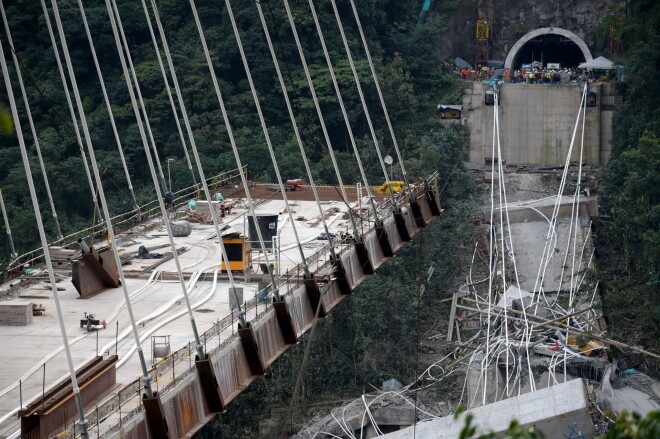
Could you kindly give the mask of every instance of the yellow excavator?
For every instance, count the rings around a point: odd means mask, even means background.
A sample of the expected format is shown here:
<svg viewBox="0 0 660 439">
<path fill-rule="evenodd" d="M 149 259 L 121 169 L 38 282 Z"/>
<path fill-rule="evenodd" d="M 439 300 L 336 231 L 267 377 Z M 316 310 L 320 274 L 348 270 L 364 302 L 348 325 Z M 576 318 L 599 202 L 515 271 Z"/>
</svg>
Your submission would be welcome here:
<svg viewBox="0 0 660 439">
<path fill-rule="evenodd" d="M 404 187 L 405 183 L 402 181 L 391 181 L 392 190 L 396 193 L 396 192 L 400 192 Z M 387 182 L 385 182 L 375 190 L 379 193 L 385 194 L 389 194 L 389 188 Z"/>
</svg>

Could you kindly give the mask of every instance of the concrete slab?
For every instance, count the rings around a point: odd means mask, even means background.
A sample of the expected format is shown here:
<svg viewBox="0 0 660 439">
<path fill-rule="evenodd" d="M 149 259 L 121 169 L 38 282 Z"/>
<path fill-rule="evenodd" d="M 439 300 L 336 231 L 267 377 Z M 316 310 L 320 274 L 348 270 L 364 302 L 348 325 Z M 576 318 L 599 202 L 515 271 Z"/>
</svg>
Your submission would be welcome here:
<svg viewBox="0 0 660 439">
<path fill-rule="evenodd" d="M 39 395 L 52 384 L 67 376 L 68 372 L 52 292 L 48 284 L 38 282 L 19 291 L 10 303 L 19 305 L 32 303 L 41 304 L 46 308 L 45 316 L 34 316 L 32 325 L 21 327 L 0 326 L 3 347 L 0 354 L 0 418 Z M 89 299 L 82 300 L 71 283 L 70 276 L 57 284 L 74 365 L 82 365 L 98 352 L 108 355 L 117 352 L 120 358 L 117 368 L 117 383 L 126 384 L 136 379 L 141 372 L 122 288 L 109 289 Z M 132 276 L 126 280 L 145 358 L 151 364 L 151 336 L 170 335 L 171 350 L 175 351 L 187 345 L 193 339 L 192 331 L 174 260 L 166 261 L 153 270 L 148 270 L 158 259 L 143 260 L 134 258 L 124 269 L 143 274 Z M 220 261 L 219 245 L 212 225 L 193 224 L 190 236 L 174 238 L 177 249 L 186 248 L 179 258 L 182 270 L 190 280 L 186 282 L 199 334 L 203 333 L 219 320 L 230 314 L 228 280 L 215 279 Z M 149 222 L 152 227 L 140 226 L 118 235 L 120 253 L 125 256 L 136 254 L 140 245 L 160 254 L 172 253 L 161 219 L 154 219 Z M 304 255 L 308 257 L 318 252 L 327 242 L 316 239 L 323 230 L 320 214 L 315 202 L 300 200 L 292 203 L 298 234 L 304 245 Z M 278 221 L 281 243 L 279 271 L 282 275 L 300 263 L 301 259 L 288 215 L 281 214 Z M 348 226 L 346 206 L 342 203 L 324 200 L 321 206 L 332 233 L 346 232 Z M 85 312 L 93 312 L 99 320 L 106 320 L 107 328 L 96 332 L 87 332 L 79 326 Z M 247 209 L 238 207 L 222 220 L 222 224 L 242 230 Z M 253 276 L 253 281 L 237 281 L 237 286 L 243 288 L 245 301 L 255 296 L 261 276 Z M 257 212 L 284 212 L 283 200 L 270 200 L 262 203 Z M 260 259 L 256 250 L 253 256 L 254 273 L 258 272 Z M 311 267 L 313 271 L 327 260 L 324 253 Z M 214 347 L 230 334 L 232 330 L 211 341 Z M 250 310 L 249 319 L 264 309 Z M 7 429 L 7 424 L 0 424 L 0 432 Z M 288 288 L 285 284 L 280 290 L 284 294 Z"/>
<path fill-rule="evenodd" d="M 498 433 L 505 432 L 511 421 L 516 418 L 522 425 L 533 426 L 545 433 L 547 438 L 560 438 L 574 429 L 581 431 L 586 437 L 594 437 L 594 430 L 588 410 L 589 405 L 582 380 L 573 380 L 540 390 L 472 409 L 467 412 L 473 415 L 478 434 L 492 431 Z M 457 419 L 451 416 L 436 419 L 381 436 L 388 439 L 452 439 L 458 437 L 464 423 L 465 413 Z"/>
<path fill-rule="evenodd" d="M 645 415 L 650 412 L 660 410 L 660 405 L 653 400 L 650 396 L 638 390 L 628 387 L 620 389 L 613 389 L 612 407 L 617 414 L 625 410 L 629 412 L 636 412 L 642 415 Z"/>
</svg>

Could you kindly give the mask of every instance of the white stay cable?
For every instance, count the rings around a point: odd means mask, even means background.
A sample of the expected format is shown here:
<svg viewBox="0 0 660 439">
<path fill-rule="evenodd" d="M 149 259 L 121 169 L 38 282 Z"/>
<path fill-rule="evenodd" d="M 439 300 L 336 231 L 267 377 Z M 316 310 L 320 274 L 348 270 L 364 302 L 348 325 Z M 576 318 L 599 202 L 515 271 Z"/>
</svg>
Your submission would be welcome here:
<svg viewBox="0 0 660 439">
<path fill-rule="evenodd" d="M 325 58 L 336 94 L 354 153 L 355 155 L 359 170 L 369 198 L 376 221 L 379 221 L 375 204 L 371 191 L 368 180 L 365 173 L 359 151 L 355 140 L 354 135 L 342 96 L 331 59 L 327 49 L 325 41 L 313 2 L 309 0 L 309 4 Z M 356 241 L 360 241 L 361 239 L 356 226 L 354 216 L 349 208 L 349 212 L 354 231 Z M 393 194 L 390 186 L 390 196 L 393 197 Z M 350 66 L 353 66 L 352 61 Z"/>
<path fill-rule="evenodd" d="M 184 278 L 182 272 L 177 252 L 173 237 L 170 223 L 158 180 L 155 168 L 145 140 L 144 130 L 140 120 L 137 120 L 145 149 L 147 160 L 156 192 L 157 198 L 165 226 L 177 270 L 177 272 L 190 319 L 198 353 L 200 359 L 204 358 L 204 354 L 198 333 L 188 294 Z M 87 30 L 84 8 L 81 0 L 78 0 L 81 13 Z M 88 32 L 88 37 L 90 40 L 90 46 L 94 47 L 90 36 Z"/>
<path fill-rule="evenodd" d="M 184 154 L 188 168 L 191 173 L 194 185 L 198 187 L 196 179 L 187 149 L 186 142 L 180 122 L 178 113 L 170 88 L 169 83 L 162 59 L 159 47 L 153 29 L 146 4 L 144 0 L 141 0 L 146 17 L 149 30 L 157 57 L 168 97 L 173 113 L 175 121 L 181 142 Z M 177 95 L 178 99 L 181 100 L 181 96 Z M 170 191 L 173 191 L 170 186 Z"/>
<path fill-rule="evenodd" d="M 135 339 L 144 377 L 145 392 L 148 398 L 153 398 L 153 392 L 151 386 L 151 379 L 140 343 L 139 336 L 132 308 L 121 262 L 118 252 L 118 247 L 112 225 L 108 207 L 103 188 L 97 162 L 92 144 L 84 110 L 68 49 L 57 5 L 57 0 L 51 0 L 54 15 L 58 31 L 62 45 L 63 52 L 76 103 L 80 117 L 84 135 L 88 150 L 104 215 L 105 215 L 107 228 L 111 243 L 113 256 L 120 279 L 128 313 L 132 325 L 133 335 Z"/>
<path fill-rule="evenodd" d="M 83 24 L 89 44 L 91 50 L 92 56 L 101 87 L 104 100 L 119 153 L 120 158 L 133 202 L 135 208 L 139 209 L 126 162 L 121 141 L 117 129 L 110 101 L 109 100 L 105 84 L 96 53 L 95 47 L 93 42 L 83 6 L 82 0 L 78 0 L 78 2 L 81 13 Z"/>
<path fill-rule="evenodd" d="M 44 182 L 47 195 L 52 213 L 52 216 L 55 222 L 57 235 L 57 240 L 61 240 L 63 237 L 53 199 L 47 174 L 44 162 L 42 156 L 38 137 L 32 116 L 27 94 L 24 85 L 20 65 L 17 57 L 3 3 L 4 2 L 0 1 L 0 11 L 2 16 L 10 50 L 11 52 L 19 85 L 21 92 L 28 120 L 38 158 L 39 163 Z"/>
<path fill-rule="evenodd" d="M 329 231 L 318 193 L 309 164 L 301 137 L 296 119 L 290 100 L 288 92 L 270 36 L 270 33 L 261 6 L 261 2 L 255 2 L 257 7 L 262 25 L 267 41 L 272 60 L 275 67 L 280 85 L 284 98 L 297 142 L 310 184 L 319 212 L 320 216 L 329 244 L 329 249 L 333 260 L 336 260 L 337 256 L 335 252 L 333 239 Z"/>
<path fill-rule="evenodd" d="M 353 75 L 360 99 L 374 145 L 385 179 L 387 185 L 389 189 L 391 199 L 393 206 L 397 206 L 394 197 L 394 192 L 392 188 L 390 177 L 388 174 L 382 155 L 379 143 L 370 115 L 353 58 L 345 34 L 343 26 L 335 0 L 331 0 L 332 5 L 346 53 Z M 374 200 L 369 185 L 366 185 L 368 197 L 370 198 L 376 221 L 380 221 L 376 213 Z M 366 176 L 362 178 L 366 180 Z M 361 172 L 364 173 L 360 167 Z"/>
<path fill-rule="evenodd" d="M 137 94 L 148 135 L 158 168 L 159 173 L 161 180 L 161 186 L 165 188 L 165 179 L 157 149 L 156 143 L 154 138 L 139 84 L 130 53 L 127 40 L 125 36 L 121 19 L 115 0 L 111 0 L 111 5 L 112 4 L 116 20 L 117 27 L 121 38 L 126 59 L 128 63 L 129 69 Z"/>
<path fill-rule="evenodd" d="M 577 230 L 578 231 L 580 219 L 580 199 L 583 155 L 584 147 L 585 126 L 586 116 L 586 105 L 584 105 L 582 115 L 582 125 L 579 162 L 578 169 L 578 176 L 575 193 L 574 202 L 576 206 L 575 224 L 574 228 L 573 245 L 573 254 L 571 270 L 571 288 L 569 298 L 569 310 L 572 310 L 575 295 L 577 292 L 577 277 L 575 272 L 576 260 Z"/>
<path fill-rule="evenodd" d="M 493 295 L 493 282 L 495 270 L 494 264 L 495 250 L 494 252 L 495 241 L 494 212 L 495 208 L 494 203 L 494 193 L 495 179 L 491 178 L 490 200 L 491 200 L 489 235 L 489 279 L 487 295 L 488 299 L 488 306 L 486 338 L 486 352 L 483 358 L 488 358 L 490 354 L 490 336 L 491 318 Z M 493 158 L 491 162 L 491 176 L 495 175 L 496 117 L 495 106 L 493 112 L 493 124 L 492 147 L 491 157 Z M 482 406 L 486 404 L 487 392 L 487 372 L 482 366 L 481 371 L 480 380 L 483 380 Z"/>
<path fill-rule="evenodd" d="M 161 39 L 168 64 L 172 77 L 176 93 L 193 154 L 202 185 L 203 190 L 207 200 L 212 200 L 201 162 L 183 98 L 167 41 L 160 19 L 157 7 L 155 1 L 151 0 L 151 4 Z M 229 262 L 219 226 L 216 209 L 211 208 L 210 211 L 216 234 L 218 238 L 221 251 L 221 256 L 226 264 L 228 277 L 231 289 L 233 293 L 238 310 L 239 317 L 244 324 L 245 314 L 242 305 L 238 299 L 236 287 L 234 280 L 232 271 L 229 266 Z"/>
<path fill-rule="evenodd" d="M 59 326 L 65 350 L 72 387 L 80 421 L 79 422 L 81 429 L 81 436 L 87 438 L 87 422 L 85 418 L 82 400 L 77 381 L 69 344 L 59 297 L 60 293 L 57 288 L 55 276 L 48 243 L 44 228 L 38 200 L 35 189 L 27 152 L 16 105 L 2 44 L 0 44 L 0 64 L 4 79 L 15 127 L 22 159 L 30 193 L 32 204 L 36 219 L 40 238 L 48 271 L 48 274 L 53 296 L 55 302 Z"/>
<path fill-rule="evenodd" d="M 14 245 L 8 217 L 5 207 L 4 200 L 2 195 L 2 191 L 0 189 L 0 206 L 2 213 L 10 246 L 10 252 L 11 250 L 10 259 L 11 260 L 15 259 L 18 256 L 15 249 Z"/>
<path fill-rule="evenodd" d="M 545 273 L 544 260 L 551 257 L 553 250 L 548 244 L 552 233 L 556 226 L 557 218 L 564 188 L 570 165 L 570 161 L 580 118 L 582 107 L 586 102 L 586 97 L 587 85 L 585 83 L 575 124 L 565 163 L 561 181 L 551 220 L 546 238 L 546 244 L 544 247 L 544 252 L 541 259 L 533 293 L 542 292 Z M 540 293 L 537 299 L 537 304 L 540 299 Z"/>
<path fill-rule="evenodd" d="M 281 300 L 274 275 L 269 260 L 268 253 L 265 246 L 260 228 L 257 222 L 257 218 L 244 170 L 240 158 L 231 126 L 225 106 L 224 99 L 222 95 L 212 62 L 194 0 L 189 0 L 201 42 L 214 87 L 215 92 L 222 112 L 224 122 L 240 175 L 247 202 L 250 213 L 252 215 L 261 249 L 263 253 L 265 262 L 268 269 L 275 298 L 278 302 Z"/>
<path fill-rule="evenodd" d="M 268 131 L 252 76 L 238 29 L 236 25 L 235 18 L 231 7 L 230 0 L 225 0 L 225 2 L 230 20 L 237 43 L 255 105 L 258 115 L 263 133 L 274 168 L 280 189 L 291 224 L 292 228 L 304 268 L 305 275 L 308 279 L 311 274 L 297 230 L 294 217 L 290 207 L 283 182 Z"/>
<path fill-rule="evenodd" d="M 77 118 L 70 94 L 65 74 L 63 68 L 55 36 L 53 31 L 49 13 L 46 5 L 45 0 L 40 0 L 42 7 L 49 34 L 60 76 L 63 86 L 77 141 L 81 154 L 86 175 L 90 189 L 93 202 L 98 218 L 99 224 L 103 220 L 97 199 L 96 190 L 91 175 L 88 162 L 80 132 Z"/>
<path fill-rule="evenodd" d="M 370 68 L 385 117 L 399 163 L 401 168 L 404 181 L 409 193 L 410 200 L 415 200 L 414 194 L 410 185 L 398 144 L 389 115 L 380 86 L 377 74 L 375 69 L 361 22 L 354 1 L 350 0 L 351 5 L 353 12 L 359 31 L 365 52 Z"/>
<path fill-rule="evenodd" d="M 524 344 L 527 355 L 527 366 L 530 379 L 530 384 L 532 391 L 536 390 L 531 367 L 529 352 L 529 342 L 531 338 L 531 331 L 526 312 L 526 306 L 523 299 L 521 290 L 512 238 L 508 206 L 508 202 L 504 177 L 504 171 L 502 162 L 502 153 L 500 137 L 499 112 L 499 95 L 497 101 L 496 113 L 498 160 L 499 172 L 502 188 L 503 197 L 508 235 L 508 241 L 511 253 L 511 258 L 514 270 L 515 281 L 519 294 L 525 326 L 522 337 L 523 340 L 527 340 Z M 508 372 L 508 361 L 507 363 L 507 374 Z"/>
<path fill-rule="evenodd" d="M 307 81 L 317 113 L 324 137 L 327 149 L 337 177 L 343 199 L 348 207 L 348 211 L 356 240 L 358 240 L 359 235 L 352 210 L 348 204 L 348 199 L 330 139 L 321 109 L 312 79 L 299 38 L 295 23 L 290 8 L 288 0 L 284 0 L 284 4 L 286 9 L 289 22 L 291 27 L 298 51 L 305 73 Z"/>
<path fill-rule="evenodd" d="M 507 301 L 506 262 L 506 247 L 504 239 L 504 225 L 502 209 L 499 209 L 500 241 L 501 249 L 500 253 L 501 267 L 501 274 L 504 302 L 504 330 L 506 353 L 506 362 L 507 366 L 506 381 L 505 389 L 507 394 L 509 394 L 509 351 L 508 347 L 510 342 L 508 324 L 509 324 L 507 308 Z M 498 161 L 498 191 L 500 207 L 504 204 L 503 195 L 503 179 L 501 163 L 502 159 L 499 141 L 498 118 L 499 101 L 497 89 L 494 96 L 495 129 L 496 129 L 498 153 L 497 159 Z"/>
</svg>

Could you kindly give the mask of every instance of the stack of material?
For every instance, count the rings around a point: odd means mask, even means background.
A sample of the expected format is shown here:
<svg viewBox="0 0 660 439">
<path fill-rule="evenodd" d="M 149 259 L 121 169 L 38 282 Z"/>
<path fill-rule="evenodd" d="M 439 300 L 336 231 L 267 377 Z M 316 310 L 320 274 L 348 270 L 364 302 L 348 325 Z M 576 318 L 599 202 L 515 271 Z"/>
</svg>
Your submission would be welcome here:
<svg viewBox="0 0 660 439">
<path fill-rule="evenodd" d="M 77 250 L 69 249 L 59 246 L 51 246 L 49 248 L 51 259 L 54 261 L 60 261 L 64 262 L 69 261 L 79 252 Z"/>
<path fill-rule="evenodd" d="M 210 216 L 201 213 L 197 211 L 193 210 L 189 211 L 184 219 L 192 223 L 208 224 L 212 224 L 212 221 Z"/>
<path fill-rule="evenodd" d="M 33 320 L 33 303 L 23 303 L 21 304 L 4 304 L 0 305 L 0 325 L 5 326 L 26 326 L 32 324 Z"/>
<path fill-rule="evenodd" d="M 215 209 L 217 217 L 220 218 L 221 216 L 221 207 L 224 202 L 217 201 L 213 201 L 210 203 L 206 200 L 198 200 L 195 209 L 198 213 L 205 215 L 210 217 L 211 213 L 210 210 L 211 206 Z"/>
</svg>

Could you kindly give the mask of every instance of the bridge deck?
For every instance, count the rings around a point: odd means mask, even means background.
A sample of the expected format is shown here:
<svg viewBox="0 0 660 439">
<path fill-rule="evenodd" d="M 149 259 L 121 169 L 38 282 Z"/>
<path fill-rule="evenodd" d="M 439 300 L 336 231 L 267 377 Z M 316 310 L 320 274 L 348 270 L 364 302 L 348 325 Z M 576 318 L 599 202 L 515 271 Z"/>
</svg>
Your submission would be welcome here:
<svg viewBox="0 0 660 439">
<path fill-rule="evenodd" d="M 154 389 L 161 393 L 170 429 L 175 428 L 177 436 L 189 434 L 202 426 L 210 415 L 204 401 L 194 363 L 195 349 L 191 342 L 191 330 L 172 259 L 150 270 L 156 260 L 131 259 L 124 267 L 146 359 L 152 361 L 151 336 L 170 336 L 172 355 L 156 363 Z M 140 370 L 121 289 L 109 289 L 89 299 L 81 300 L 70 281 L 70 269 L 65 265 L 57 269 L 64 278 L 58 283 L 75 364 L 83 364 L 98 351 L 103 355 L 118 353 L 117 388 L 103 401 L 85 401 L 90 410 L 89 417 L 93 429 L 98 429 L 96 416 L 104 420 L 96 434 L 112 436 L 113 432 L 140 436 L 144 428 L 144 416 L 139 398 Z M 196 224 L 190 237 L 176 238 L 177 248 L 187 248 L 180 256 L 183 271 L 194 285 L 190 293 L 198 327 L 210 356 L 225 402 L 231 401 L 253 379 L 236 332 L 236 318 L 230 311 L 226 275 L 217 272 L 220 251 L 213 239 L 213 226 Z M 35 317 L 32 325 L 21 327 L 0 326 L 5 348 L 0 353 L 0 359 L 6 366 L 0 372 L 0 417 L 8 417 L 0 426 L 0 438 L 15 431 L 19 421 L 11 413 L 22 404 L 39 397 L 44 389 L 66 377 L 67 371 L 50 289 L 47 283 L 36 282 L 28 287 L 21 288 L 9 303 L 38 303 L 46 307 L 46 315 Z M 295 330 L 300 334 L 310 326 L 314 317 L 301 277 L 300 260 L 287 215 L 281 214 L 279 220 L 281 251 L 278 282 L 287 302 Z M 237 275 L 237 285 L 244 288 L 244 299 L 248 301 L 248 317 L 253 327 L 261 358 L 267 367 L 287 348 L 271 305 L 255 300 L 259 281 L 268 282 L 267 277 L 256 273 Z M 323 230 L 315 203 L 301 199 L 293 202 L 298 232 L 313 272 L 320 278 L 329 279 L 332 273 L 326 242 L 316 239 Z M 144 224 L 119 236 L 122 255 L 133 255 L 141 244 L 154 252 L 168 253 L 167 238 L 157 218 L 150 224 Z M 349 225 L 346 204 L 330 200 L 333 191 L 329 191 L 323 204 L 326 219 L 333 233 L 347 232 Z M 353 246 L 348 243 L 337 243 L 350 286 L 356 286 L 366 277 Z M 376 269 L 385 259 L 371 222 L 365 213 L 361 227 L 372 264 Z M 78 326 L 84 312 L 94 312 L 98 319 L 107 321 L 107 329 L 89 333 Z M 327 312 L 343 298 L 336 283 L 331 282 L 322 299 Z M 246 210 L 239 207 L 222 221 L 241 232 L 244 227 Z M 270 200 L 262 200 L 257 213 L 278 213 L 284 211 L 284 203 L 272 195 Z M 395 252 L 403 243 L 389 214 L 384 223 Z M 403 216 L 411 235 L 418 231 L 409 209 Z M 428 203 L 420 203 L 425 219 L 431 219 Z M 360 203 L 354 201 L 352 207 L 357 210 Z M 255 252 L 255 265 L 258 269 L 258 257 Z"/>
</svg>

